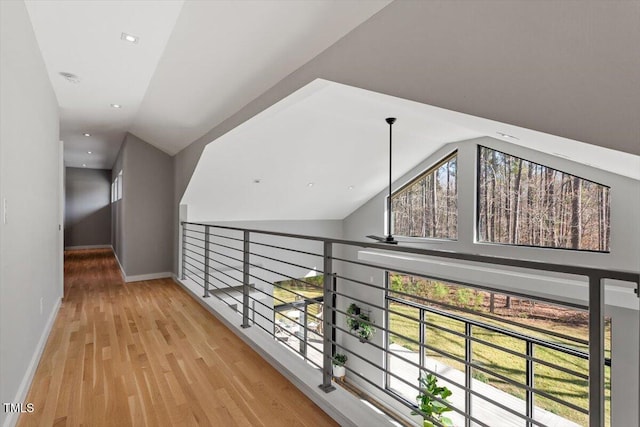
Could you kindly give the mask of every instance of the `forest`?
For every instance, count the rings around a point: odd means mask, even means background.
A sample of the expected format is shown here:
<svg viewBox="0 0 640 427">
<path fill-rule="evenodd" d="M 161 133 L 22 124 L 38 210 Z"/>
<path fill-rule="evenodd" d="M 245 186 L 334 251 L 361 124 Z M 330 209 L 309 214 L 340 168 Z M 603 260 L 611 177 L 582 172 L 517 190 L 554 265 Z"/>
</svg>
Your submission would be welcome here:
<svg viewBox="0 0 640 427">
<path fill-rule="evenodd" d="M 478 240 L 497 243 L 599 251 L 609 251 L 610 213 L 610 188 L 542 165 L 481 146 L 479 150 L 478 203 Z"/>
<path fill-rule="evenodd" d="M 393 229 L 393 234 L 411 237 L 424 237 L 450 239 L 457 239 L 457 157 L 456 152 L 437 166 L 423 174 L 392 195 Z"/>
<path fill-rule="evenodd" d="M 505 244 L 598 251 L 608 252 L 610 247 L 610 189 L 606 186 L 489 148 L 479 146 L 479 160 L 477 221 L 478 241 Z M 393 234 L 400 236 L 457 239 L 457 157 L 455 152 L 438 165 L 415 179 L 392 195 Z"/>
</svg>

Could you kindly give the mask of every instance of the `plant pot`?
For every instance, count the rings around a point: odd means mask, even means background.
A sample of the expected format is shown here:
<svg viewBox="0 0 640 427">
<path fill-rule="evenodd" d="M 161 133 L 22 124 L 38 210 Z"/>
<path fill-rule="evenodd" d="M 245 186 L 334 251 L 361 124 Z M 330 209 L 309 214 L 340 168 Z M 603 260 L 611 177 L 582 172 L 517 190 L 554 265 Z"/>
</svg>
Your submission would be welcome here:
<svg viewBox="0 0 640 427">
<path fill-rule="evenodd" d="M 346 372 L 346 370 L 344 366 L 338 366 L 334 364 L 333 365 L 333 376 L 337 378 L 342 378 L 345 376 Z"/>
</svg>

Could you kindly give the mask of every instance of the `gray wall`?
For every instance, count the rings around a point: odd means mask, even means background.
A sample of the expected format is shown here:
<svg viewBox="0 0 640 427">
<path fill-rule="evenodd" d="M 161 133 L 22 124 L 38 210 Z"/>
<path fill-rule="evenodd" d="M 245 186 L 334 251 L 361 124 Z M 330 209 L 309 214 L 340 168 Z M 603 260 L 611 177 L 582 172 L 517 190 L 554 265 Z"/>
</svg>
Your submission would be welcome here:
<svg viewBox="0 0 640 427">
<path fill-rule="evenodd" d="M 58 230 L 60 224 L 62 176 L 58 106 L 24 3 L 15 1 L 1 1 L 0 9 L 0 200 L 6 200 L 7 222 L 0 221 L 0 402 L 19 402 L 25 397 L 50 326 L 62 295 L 62 232 Z M 0 423 L 6 426 L 13 425 L 17 419 L 0 410 Z"/>
<path fill-rule="evenodd" d="M 111 208 L 110 203 L 111 181 L 111 170 L 78 168 L 67 167 L 65 177 L 65 220 L 64 235 L 65 247 L 111 245 Z"/>
<path fill-rule="evenodd" d="M 175 211 L 205 145 L 316 78 L 322 78 L 416 101 L 636 154 L 640 154 L 640 61 L 640 56 L 635 54 L 640 36 L 640 2 L 612 2 L 592 1 L 570 2 L 515 2 L 493 1 L 462 2 L 442 1 L 395 1 L 329 48 L 179 153 L 175 159 Z"/>
<path fill-rule="evenodd" d="M 116 253 L 127 277 L 172 272 L 172 234 L 174 227 L 174 215 L 172 207 L 173 195 L 173 162 L 170 156 L 129 133 L 125 138 L 120 152 L 112 170 L 112 181 L 121 169 L 123 173 L 123 198 L 113 205 L 113 223 Z"/>
</svg>

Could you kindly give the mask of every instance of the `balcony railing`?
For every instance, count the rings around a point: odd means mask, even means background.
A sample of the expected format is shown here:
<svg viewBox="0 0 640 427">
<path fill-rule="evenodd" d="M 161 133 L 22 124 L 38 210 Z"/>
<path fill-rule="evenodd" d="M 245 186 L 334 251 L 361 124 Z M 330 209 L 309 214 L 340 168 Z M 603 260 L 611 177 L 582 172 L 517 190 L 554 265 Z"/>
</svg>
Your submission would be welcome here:
<svg viewBox="0 0 640 427">
<path fill-rule="evenodd" d="M 491 420 L 483 419 L 478 408 L 488 404 L 526 426 L 547 426 L 536 410 L 536 397 L 556 403 L 586 416 L 590 426 L 605 426 L 605 367 L 612 362 L 605 358 L 604 295 L 604 279 L 614 279 L 633 283 L 637 290 L 640 274 L 634 273 L 415 248 L 189 222 L 182 222 L 182 279 L 202 287 L 204 298 L 215 296 L 236 310 L 244 328 L 257 327 L 289 347 L 319 370 L 320 387 L 327 392 L 332 391 L 332 358 L 336 352 L 348 354 L 347 376 L 373 394 L 389 400 L 392 406 L 405 406 L 409 411 L 418 411 L 417 404 L 406 397 L 411 394 L 429 393 L 418 385 L 417 378 L 407 379 L 406 370 L 432 373 L 444 384 L 461 391 L 454 394 L 455 402 L 430 396 L 448 407 L 463 425 L 496 426 Z M 588 311 L 588 341 L 566 337 L 576 345 L 554 342 L 521 331 L 535 328 L 510 321 L 516 328 L 504 327 L 477 317 L 470 317 L 436 307 L 433 300 L 402 291 L 389 291 L 388 270 L 425 277 L 430 275 L 414 271 L 400 271 L 358 259 L 356 251 L 363 248 L 380 250 L 397 255 L 408 254 L 496 266 L 585 277 L 588 284 L 588 304 L 584 305 L 546 298 L 545 302 Z M 546 366 L 588 383 L 588 405 L 579 405 L 536 386 L 535 373 L 538 366 Z M 476 344 L 495 349 L 515 357 L 524 363 L 523 381 L 485 366 L 473 358 Z M 472 375 L 477 372 L 493 377 L 524 392 L 523 405 L 514 405 L 479 390 Z M 428 327 L 464 341 L 464 354 L 453 354 L 433 346 L 423 335 Z M 356 319 L 347 306 L 356 302 L 371 313 L 357 321 L 377 329 L 376 339 L 363 340 L 348 324 L 347 319 Z M 587 372 L 556 364 L 537 355 L 538 347 L 589 363 Z M 448 359 L 460 366 L 460 378 L 438 370 L 439 365 L 426 360 L 429 352 Z M 479 330 L 523 343 L 524 351 L 497 344 L 479 336 Z M 416 334 L 402 333 L 390 326 L 389 315 L 417 324 Z M 445 326 L 428 318 L 427 314 L 460 323 L 460 329 Z M 404 352 L 391 345 L 394 340 L 408 343 L 419 351 Z M 324 275 L 321 286 L 303 277 L 311 272 Z M 283 280 L 296 281 L 307 289 L 302 290 L 282 285 Z M 540 296 L 511 292 L 514 297 L 538 300 Z M 503 293 L 507 292 L 472 283 L 462 285 Z M 412 315 L 394 310 L 394 304 L 399 304 L 416 314 Z M 320 304 L 313 314 L 307 307 Z M 588 353 L 578 348 L 588 345 Z M 443 425 L 437 420 L 432 420 L 435 425 Z"/>
</svg>

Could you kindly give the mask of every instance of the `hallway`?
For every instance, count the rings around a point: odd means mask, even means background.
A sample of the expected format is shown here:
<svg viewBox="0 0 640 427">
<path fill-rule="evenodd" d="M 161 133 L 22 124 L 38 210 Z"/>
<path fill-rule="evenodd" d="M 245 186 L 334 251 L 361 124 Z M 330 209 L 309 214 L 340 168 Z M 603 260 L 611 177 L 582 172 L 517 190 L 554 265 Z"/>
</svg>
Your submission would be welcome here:
<svg viewBox="0 0 640 427">
<path fill-rule="evenodd" d="M 168 425 L 177 426 L 205 425 L 218 426 L 328 426 L 337 424 L 281 375 L 170 279 L 123 283 L 117 263 L 110 249 L 65 251 L 65 298 L 49 338 L 26 401 L 34 404 L 35 412 L 21 415 L 18 426 L 145 426 Z"/>
</svg>

